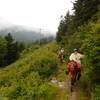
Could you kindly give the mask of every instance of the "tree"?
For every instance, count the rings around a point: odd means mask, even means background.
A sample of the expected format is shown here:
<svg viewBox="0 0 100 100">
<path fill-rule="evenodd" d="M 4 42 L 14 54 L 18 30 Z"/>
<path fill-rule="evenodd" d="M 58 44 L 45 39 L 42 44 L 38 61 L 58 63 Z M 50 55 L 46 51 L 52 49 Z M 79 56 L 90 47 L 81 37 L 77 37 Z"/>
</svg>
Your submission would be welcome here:
<svg viewBox="0 0 100 100">
<path fill-rule="evenodd" d="M 77 27 L 84 24 L 85 23 L 89 21 L 89 19 L 91 19 L 93 15 L 97 13 L 98 11 L 98 6 L 100 3 L 100 1 L 98 0 L 76 0 L 74 4 L 73 11 L 74 9 L 74 23 L 75 27 Z"/>
<path fill-rule="evenodd" d="M 4 38 L 0 36 L 0 66 L 3 66 L 4 62 L 4 58 L 7 52 L 7 42 Z"/>
<path fill-rule="evenodd" d="M 7 55 L 5 57 L 5 64 L 8 65 L 10 64 L 19 58 L 18 47 L 18 43 L 14 41 L 13 37 L 12 37 L 11 33 L 8 33 L 7 37 L 6 35 L 5 38 L 7 42 Z"/>
<path fill-rule="evenodd" d="M 62 40 L 62 36 L 65 36 L 67 31 L 68 34 L 68 30 L 70 29 L 68 29 L 71 21 L 72 19 L 71 20 L 72 17 L 69 12 L 69 10 L 66 15 L 66 16 L 63 17 L 61 16 L 60 26 L 59 24 L 57 35 L 56 38 L 57 42 L 60 42 Z"/>
<path fill-rule="evenodd" d="M 18 46 L 18 51 L 21 52 L 25 49 L 25 45 L 24 42 L 19 43 L 19 44 L 16 42 Z"/>
</svg>

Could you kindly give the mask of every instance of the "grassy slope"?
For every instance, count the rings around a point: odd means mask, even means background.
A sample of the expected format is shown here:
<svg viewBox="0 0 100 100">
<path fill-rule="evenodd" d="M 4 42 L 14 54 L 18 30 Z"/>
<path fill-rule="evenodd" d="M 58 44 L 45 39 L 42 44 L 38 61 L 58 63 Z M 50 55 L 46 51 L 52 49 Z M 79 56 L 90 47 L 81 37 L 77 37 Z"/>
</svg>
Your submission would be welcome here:
<svg viewBox="0 0 100 100">
<path fill-rule="evenodd" d="M 56 68 L 58 60 L 56 54 L 55 55 L 54 51 L 56 48 L 52 50 L 48 51 L 46 46 L 42 48 L 37 50 L 34 50 L 31 48 L 25 51 L 24 52 L 19 60 L 13 64 L 4 68 L 0 69 L 0 99 L 5 100 L 33 100 L 31 99 L 38 100 L 51 100 L 56 93 L 57 93 L 58 89 L 57 87 L 48 84 L 48 77 L 57 70 L 56 69 Z M 55 45 L 53 46 L 56 47 L 56 44 L 49 44 L 49 46 L 51 45 Z"/>
<path fill-rule="evenodd" d="M 31 99 L 38 100 L 66 100 L 68 95 L 68 90 L 64 89 L 59 89 L 57 86 L 51 85 L 48 84 L 48 78 L 51 74 L 56 73 L 57 80 L 60 81 L 64 81 L 66 80 L 66 76 L 65 72 L 66 68 L 66 64 L 60 64 L 55 53 L 54 53 L 58 47 L 56 44 L 52 43 L 40 49 L 36 50 L 35 50 L 31 48 L 23 52 L 20 59 L 18 61 L 11 65 L 4 68 L 0 69 L 0 100 L 33 100 Z M 77 100 L 89 100 L 86 95 L 84 90 L 83 89 L 83 85 L 82 87 L 79 81 L 80 86 L 77 86 Z M 47 47 L 50 47 L 50 49 L 48 52 Z M 56 69 L 57 65 L 58 65 L 58 69 Z M 42 79 L 41 77 L 42 75 Z"/>
</svg>

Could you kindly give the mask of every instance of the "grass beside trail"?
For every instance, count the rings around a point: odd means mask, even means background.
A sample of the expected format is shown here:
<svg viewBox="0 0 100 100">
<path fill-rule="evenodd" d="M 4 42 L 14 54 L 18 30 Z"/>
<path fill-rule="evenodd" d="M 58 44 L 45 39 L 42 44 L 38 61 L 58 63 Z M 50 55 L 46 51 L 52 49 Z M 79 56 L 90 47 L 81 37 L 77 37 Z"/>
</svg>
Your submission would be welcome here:
<svg viewBox="0 0 100 100">
<path fill-rule="evenodd" d="M 64 82 L 65 81 L 67 77 L 65 73 L 66 69 L 66 63 L 59 63 L 58 65 L 58 69 L 56 75 L 56 77 L 59 82 Z M 55 96 L 55 100 L 68 100 L 68 91 L 66 87 L 64 88 L 60 88 L 58 94 Z"/>
<path fill-rule="evenodd" d="M 58 81 L 65 81 L 67 77 L 65 73 L 66 69 L 66 63 L 59 63 L 58 66 L 57 76 L 56 77 Z"/>
<path fill-rule="evenodd" d="M 78 88 L 77 89 L 77 100 L 89 100 L 91 99 L 87 96 L 86 91 L 85 91 L 80 87 Z"/>
<path fill-rule="evenodd" d="M 55 100 L 68 100 L 68 93 L 66 89 L 60 89 L 60 90 L 57 95 L 56 94 Z"/>
<path fill-rule="evenodd" d="M 90 96 L 89 92 L 87 90 L 87 85 L 86 87 L 83 79 L 83 77 L 78 83 L 77 87 L 76 88 L 77 93 L 76 91 L 77 99 L 78 100 L 90 100 L 91 97 Z"/>
</svg>

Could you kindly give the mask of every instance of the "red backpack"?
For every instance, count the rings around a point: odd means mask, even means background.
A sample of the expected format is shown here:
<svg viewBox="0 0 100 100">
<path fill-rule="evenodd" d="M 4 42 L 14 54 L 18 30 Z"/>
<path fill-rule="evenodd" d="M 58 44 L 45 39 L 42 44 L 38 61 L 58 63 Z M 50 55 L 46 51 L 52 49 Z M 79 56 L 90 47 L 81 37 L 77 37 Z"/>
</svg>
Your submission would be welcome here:
<svg viewBox="0 0 100 100">
<path fill-rule="evenodd" d="M 78 64 L 75 62 L 69 62 L 68 65 L 67 65 L 70 70 L 70 71 L 74 71 L 78 68 Z"/>
</svg>

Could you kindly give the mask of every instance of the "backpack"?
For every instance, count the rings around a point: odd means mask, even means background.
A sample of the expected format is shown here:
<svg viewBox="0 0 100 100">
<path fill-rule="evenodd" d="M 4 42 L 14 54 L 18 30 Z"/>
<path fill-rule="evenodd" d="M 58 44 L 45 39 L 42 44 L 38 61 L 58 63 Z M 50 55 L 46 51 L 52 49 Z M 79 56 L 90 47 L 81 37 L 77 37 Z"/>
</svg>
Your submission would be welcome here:
<svg viewBox="0 0 100 100">
<path fill-rule="evenodd" d="M 69 62 L 68 65 L 68 69 L 69 67 L 70 71 L 75 71 L 76 70 L 78 66 L 77 67 L 77 63 L 73 62 Z"/>
<path fill-rule="evenodd" d="M 77 68 L 77 64 L 75 63 L 70 67 L 75 68 Z"/>
</svg>

